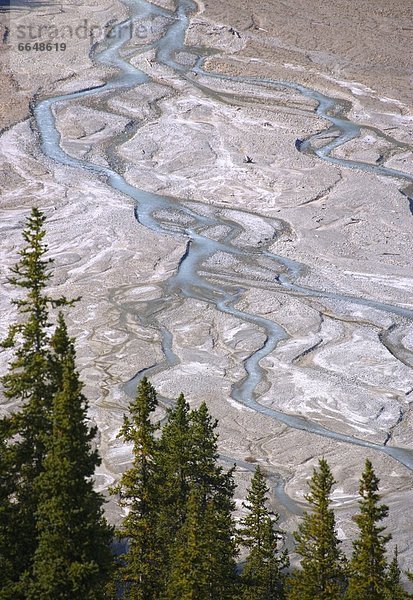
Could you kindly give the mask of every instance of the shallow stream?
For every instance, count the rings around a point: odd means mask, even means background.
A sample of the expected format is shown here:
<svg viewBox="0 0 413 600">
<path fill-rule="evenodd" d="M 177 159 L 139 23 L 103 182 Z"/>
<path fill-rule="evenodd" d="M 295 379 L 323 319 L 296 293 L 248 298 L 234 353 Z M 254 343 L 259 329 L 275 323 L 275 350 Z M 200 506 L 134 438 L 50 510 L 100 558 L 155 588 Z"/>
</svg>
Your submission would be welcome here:
<svg viewBox="0 0 413 600">
<path fill-rule="evenodd" d="M 269 252 L 273 239 L 256 246 L 237 243 L 243 229 L 235 217 L 231 219 L 231 210 L 194 203 L 184 203 L 179 200 L 141 190 L 129 184 L 121 174 L 112 169 L 72 157 L 62 149 L 53 109 L 59 103 L 74 102 L 83 98 L 133 88 L 151 80 L 147 74 L 134 67 L 121 56 L 122 47 L 129 41 L 130 29 L 127 22 L 118 25 L 118 35 L 112 36 L 106 48 L 96 53 L 95 58 L 99 63 L 116 68 L 118 74 L 102 86 L 42 100 L 35 106 L 34 111 L 43 151 L 50 159 L 79 171 L 86 170 L 104 178 L 109 186 L 136 201 L 135 217 L 142 225 L 162 234 L 184 236 L 187 241 L 187 248 L 174 275 L 164 283 L 164 297 L 140 316 L 141 321 L 156 326 L 161 335 L 164 361 L 139 372 L 125 387 L 131 394 L 139 378 L 170 368 L 179 361 L 173 351 L 173 333 L 160 326 L 155 315 L 175 302 L 179 302 L 186 298 L 193 298 L 207 303 L 243 322 L 253 324 L 265 334 L 265 342 L 244 361 L 245 376 L 233 386 L 231 394 L 233 400 L 293 428 L 386 453 L 413 471 L 413 451 L 406 449 L 377 444 L 355 437 L 336 432 L 302 416 L 284 413 L 260 404 L 257 388 L 266 375 L 259 362 L 276 349 L 280 341 L 288 338 L 287 332 L 276 322 L 236 308 L 246 289 L 253 285 L 240 275 L 237 282 L 227 280 L 218 265 L 209 268 L 206 275 L 203 265 L 217 253 L 224 253 L 247 265 L 249 273 L 254 266 L 261 271 L 263 258 L 266 265 L 265 289 L 275 289 L 307 297 L 316 297 L 365 306 L 403 318 L 413 319 L 413 311 L 396 305 L 309 288 L 295 282 L 306 270 L 306 266 Z M 313 115 L 328 122 L 326 130 L 296 144 L 300 152 L 312 152 L 322 160 L 338 165 L 342 168 L 355 168 L 398 179 L 403 184 L 413 182 L 413 175 L 382 166 L 332 157 L 330 152 L 360 135 L 360 127 L 346 118 L 342 103 L 299 84 L 248 77 L 229 77 L 203 70 L 203 56 L 194 56 L 193 66 L 184 66 L 175 58 L 178 52 L 195 53 L 195 49 L 185 47 L 184 41 L 190 13 L 197 7 L 189 0 L 179 0 L 176 15 L 142 0 L 125 0 L 133 21 L 152 15 L 162 15 L 171 21 L 161 39 L 154 43 L 157 61 L 173 70 L 175 74 L 208 93 L 205 84 L 200 87 L 194 74 L 209 78 L 241 83 L 245 85 L 287 90 L 291 89 L 315 101 L 318 105 Z M 273 229 L 276 236 L 283 230 L 283 223 L 276 219 L 262 217 Z M 334 132 L 334 139 L 329 138 L 323 146 L 319 146 L 321 135 Z M 209 235 L 219 225 L 225 233 L 218 239 Z M 212 88 L 209 93 L 217 98 Z M 181 219 L 172 218 L 180 213 Z M 317 139 L 317 147 L 311 145 Z"/>
</svg>

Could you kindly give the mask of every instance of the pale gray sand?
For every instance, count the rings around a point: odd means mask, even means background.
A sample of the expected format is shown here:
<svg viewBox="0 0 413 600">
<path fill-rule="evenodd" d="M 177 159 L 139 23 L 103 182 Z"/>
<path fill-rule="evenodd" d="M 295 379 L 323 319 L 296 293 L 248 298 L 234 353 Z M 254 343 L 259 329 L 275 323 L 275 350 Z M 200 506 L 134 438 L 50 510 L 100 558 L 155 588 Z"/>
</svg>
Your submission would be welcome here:
<svg viewBox="0 0 413 600">
<path fill-rule="evenodd" d="M 260 362 L 264 375 L 258 387 L 258 403 L 288 414 L 301 414 L 334 431 L 372 442 L 411 448 L 412 322 L 403 316 L 354 303 L 297 293 L 277 285 L 273 264 L 252 254 L 262 247 L 305 266 L 296 282 L 303 287 L 412 308 L 411 215 L 399 181 L 330 164 L 295 150 L 294 141 L 326 128 L 324 120 L 312 114 L 316 103 L 291 90 L 276 90 L 191 75 L 187 79 L 154 61 L 154 50 L 138 52 L 142 39 L 128 44 L 127 58 L 151 77 L 151 81 L 134 89 L 57 104 L 55 110 L 62 148 L 72 156 L 123 172 L 126 181 L 142 189 L 177 197 L 178 203 L 197 212 L 219 217 L 221 224 L 208 232 L 209 239 L 226 239 L 225 220 L 241 225 L 236 246 L 252 252 L 250 261 L 223 253 L 210 257 L 200 270 L 210 283 L 227 281 L 247 289 L 236 304 L 237 310 L 260 316 L 283 327 L 285 339 Z M 56 292 L 83 296 L 70 316 L 71 331 L 77 338 L 79 364 L 91 404 L 91 418 L 97 423 L 103 463 L 96 482 L 104 490 L 128 464 L 129 452 L 115 437 L 128 401 L 123 385 L 140 370 L 158 364 L 151 377 L 162 395 L 171 399 L 183 390 L 193 406 L 205 399 L 220 422 L 220 451 L 231 460 L 258 462 L 287 482 L 284 499 L 279 492 L 273 503 L 283 512 L 283 527 L 290 531 L 296 524 L 306 482 L 321 455 L 330 461 L 339 484 L 334 496 L 343 540 L 354 535 L 355 492 L 366 455 L 374 461 L 391 514 L 389 522 L 405 568 L 412 565 L 411 527 L 404 518 L 411 504 L 412 474 L 386 454 L 289 428 L 234 401 L 230 389 L 245 377 L 243 361 L 265 342 L 264 329 L 195 298 L 182 299 L 165 284 L 175 274 L 186 247 L 187 235 L 166 235 L 151 231 L 134 221 L 132 200 L 108 187 L 103 178 L 53 162 L 42 155 L 33 119 L 15 125 L 0 137 L 1 175 L 2 283 L 19 247 L 21 227 L 30 206 L 37 203 L 48 215 L 48 239 L 56 264 Z M 263 76 L 302 83 L 350 103 L 349 117 L 369 128 L 361 136 L 335 151 L 335 156 L 374 163 L 383 155 L 386 165 L 409 172 L 410 150 L 406 145 L 413 123 L 406 88 L 406 45 L 394 46 L 391 32 L 403 30 L 405 17 L 394 18 L 375 2 L 374 21 L 362 21 L 357 1 L 345 6 L 349 18 L 340 21 L 335 7 L 298 37 L 291 29 L 303 28 L 303 14 L 315 11 L 313 0 L 297 5 L 295 15 L 283 15 L 281 3 L 273 2 L 266 12 L 257 3 L 228 1 L 224 7 L 214 0 L 200 5 L 187 34 L 187 44 L 214 47 L 220 52 L 206 66 L 231 75 Z M 15 69 L 13 83 L 21 90 L 14 119 L 25 116 L 24 99 L 36 91 L 47 97 L 102 83 L 111 74 L 82 51 L 62 69 L 53 64 L 40 78 Z M 79 20 L 91 11 L 102 24 L 126 14 L 123 7 L 90 3 L 78 7 Z M 1 301 L 3 332 L 14 317 L 9 305 L 11 290 L 5 285 Z M 180 212 L 167 211 L 158 218 L 183 227 L 192 225 Z M 172 334 L 170 354 L 174 365 L 166 370 L 164 330 Z M 383 31 L 380 62 L 375 63 L 375 31 Z M 151 39 L 155 39 L 169 22 L 166 17 L 157 17 Z M 370 35 L 353 36 L 355 21 L 371 28 Z M 245 474 L 240 474 L 239 498 L 245 486 Z M 108 511 L 114 520 L 118 512 L 111 503 Z M 241 38 L 227 31 L 236 26 Z M 253 158 L 253 164 L 244 163 L 246 154 Z M 380 137 L 374 127 L 392 139 Z M 170 9 L 169 1 L 156 4 Z M 356 54 L 366 62 L 355 63 Z"/>
</svg>

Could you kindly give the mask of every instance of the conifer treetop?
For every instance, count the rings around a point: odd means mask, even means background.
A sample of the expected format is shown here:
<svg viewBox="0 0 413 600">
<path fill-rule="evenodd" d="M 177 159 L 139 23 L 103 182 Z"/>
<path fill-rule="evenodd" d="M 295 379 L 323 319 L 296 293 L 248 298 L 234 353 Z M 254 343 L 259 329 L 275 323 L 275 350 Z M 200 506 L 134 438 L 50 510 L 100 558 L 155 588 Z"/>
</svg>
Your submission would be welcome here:
<svg viewBox="0 0 413 600">
<path fill-rule="evenodd" d="M 366 458 L 365 467 L 360 480 L 359 489 L 359 513 L 353 517 L 359 528 L 359 536 L 353 543 L 353 554 L 349 566 L 350 575 L 347 596 L 348 600 L 357 600 L 361 597 L 367 597 L 371 600 L 386 600 L 388 590 L 386 550 L 386 545 L 391 538 L 391 534 L 384 534 L 385 526 L 378 524 L 388 516 L 388 507 L 384 504 L 380 504 L 379 479 L 376 475 L 370 460 Z"/>
<path fill-rule="evenodd" d="M 46 217 L 40 209 L 33 207 L 22 234 L 26 244 L 18 253 L 21 259 L 11 268 L 12 276 L 8 277 L 9 284 L 26 290 L 26 296 L 12 301 L 18 308 L 19 313 L 26 317 L 21 321 L 10 326 L 7 337 L 0 344 L 5 348 L 15 348 L 17 356 L 31 347 L 36 352 L 46 351 L 48 342 L 49 314 L 49 309 L 64 306 L 71 306 L 80 299 L 69 300 L 64 296 L 54 299 L 45 292 L 52 275 L 49 267 L 54 262 L 52 258 L 45 258 L 49 247 L 44 243 L 45 231 L 44 224 Z M 16 347 L 16 338 L 17 334 L 21 334 L 21 344 L 22 348 Z"/>
</svg>

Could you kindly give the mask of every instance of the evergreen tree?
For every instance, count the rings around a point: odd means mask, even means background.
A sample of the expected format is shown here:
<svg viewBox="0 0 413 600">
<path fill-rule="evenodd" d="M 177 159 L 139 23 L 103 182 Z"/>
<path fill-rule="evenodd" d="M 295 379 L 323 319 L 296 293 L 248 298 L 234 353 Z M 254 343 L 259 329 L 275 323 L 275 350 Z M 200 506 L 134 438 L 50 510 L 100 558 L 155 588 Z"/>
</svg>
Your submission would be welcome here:
<svg viewBox="0 0 413 600">
<path fill-rule="evenodd" d="M 168 530 L 169 539 L 174 539 L 177 530 L 183 523 L 185 519 L 187 501 L 189 496 L 190 481 L 191 475 L 190 465 L 192 450 L 190 436 L 190 408 L 182 393 L 178 398 L 175 407 L 168 410 L 166 423 L 163 428 L 159 446 L 159 462 L 161 466 L 160 477 L 165 526 Z"/>
<path fill-rule="evenodd" d="M 162 558 L 162 570 L 164 577 L 168 578 L 169 566 L 171 559 L 170 553 L 175 551 L 175 542 L 178 531 L 185 522 L 190 486 L 190 479 L 189 462 L 191 453 L 190 434 L 189 405 L 182 394 L 178 397 L 175 407 L 167 411 L 167 417 L 158 446 L 157 461 L 159 467 L 157 484 L 159 497 L 160 511 L 159 515 L 160 551 Z"/>
<path fill-rule="evenodd" d="M 190 419 L 190 425 L 191 455 L 189 465 L 191 476 L 191 489 L 195 489 L 199 495 L 203 509 L 208 505 L 208 510 L 212 512 L 215 525 L 214 540 L 214 549 L 215 557 L 211 562 L 210 577 L 218 598 L 230 598 L 233 593 L 233 586 L 236 582 L 236 559 L 237 553 L 235 535 L 235 524 L 232 514 L 235 507 L 233 499 L 235 488 L 233 476 L 234 467 L 226 472 L 217 462 L 219 457 L 218 450 L 218 435 L 216 431 L 219 422 L 212 418 L 204 401 L 198 409 L 191 412 Z"/>
<path fill-rule="evenodd" d="M 189 491 L 185 504 L 185 513 L 184 522 L 177 534 L 175 543 L 171 547 L 169 573 L 167 584 L 166 598 L 181 597 L 173 594 L 185 594 L 185 598 L 193 598 L 224 599 L 233 597 L 236 578 L 235 562 L 236 552 L 234 523 L 232 513 L 234 508 L 233 497 L 234 490 L 233 471 L 225 472 L 218 464 L 216 423 L 210 415 L 204 402 L 198 409 L 191 412 L 189 416 L 189 430 L 190 450 L 189 461 L 186 468 Z"/>
<path fill-rule="evenodd" d="M 388 568 L 386 579 L 386 600 L 405 600 L 411 597 L 404 590 L 402 586 L 400 581 L 401 571 L 399 567 L 398 560 L 398 549 L 396 545 L 394 552 L 394 556 Z"/>
<path fill-rule="evenodd" d="M 110 547 L 113 532 L 103 517 L 103 497 L 94 491 L 92 478 L 96 467 L 101 463 L 96 450 L 92 450 L 91 443 L 96 434 L 96 428 L 88 429 L 86 422 L 87 416 L 87 401 L 81 391 L 82 387 L 75 365 L 75 352 L 73 342 L 68 336 L 64 319 L 60 313 L 56 331 L 51 343 L 55 351 L 55 371 L 60 373 L 60 386 L 53 400 L 52 413 L 52 430 L 45 442 L 46 452 L 42 471 L 35 481 L 35 489 L 38 500 L 36 515 L 38 542 L 31 573 L 27 580 L 27 600 L 72 600 L 77 597 L 86 600 L 97 600 L 104 597 L 103 591 L 112 563 Z"/>
<path fill-rule="evenodd" d="M 265 477 L 258 465 L 251 482 L 251 486 L 247 491 L 247 502 L 242 504 L 248 511 L 247 515 L 241 519 L 240 525 L 239 538 L 241 544 L 249 549 L 249 553 L 242 574 L 243 592 L 241 597 L 245 600 L 272 600 L 283 597 L 283 589 L 284 577 L 281 570 L 289 565 L 287 551 L 279 555 L 279 543 L 282 533 L 275 528 L 279 517 L 270 512 L 267 506 L 269 489 L 266 484 Z"/>
<path fill-rule="evenodd" d="M 219 543 L 217 539 L 218 525 L 216 518 L 216 508 L 211 499 L 205 503 L 201 493 L 194 487 L 189 494 L 185 522 L 179 530 L 174 547 L 174 557 L 172 563 L 169 580 L 163 597 L 168 600 L 218 600 L 231 597 L 231 581 L 226 590 L 222 583 L 214 580 L 214 571 L 219 575 L 220 569 L 219 561 L 220 557 Z"/>
<path fill-rule="evenodd" d="M 49 310 L 53 307 L 72 304 L 62 297 L 54 301 L 45 291 L 51 277 L 49 266 L 52 260 L 44 258 L 48 249 L 43 240 L 45 233 L 44 227 L 45 215 L 34 207 L 22 235 L 27 245 L 19 252 L 21 259 L 12 269 L 13 276 L 8 279 L 9 283 L 26 291 L 25 297 L 14 301 L 19 313 L 19 322 L 10 326 L 7 338 L 2 342 L 2 347 L 14 349 L 14 357 L 9 366 L 9 372 L 1 379 L 6 399 L 23 404 L 22 410 L 14 415 L 10 420 L 21 439 L 15 446 L 17 450 L 18 465 L 21 469 L 20 477 L 32 482 L 35 475 L 41 471 L 44 454 L 44 441 L 51 430 L 50 415 L 53 395 L 56 390 L 56 384 L 52 379 L 50 371 L 50 333 Z"/>
<path fill-rule="evenodd" d="M 9 372 L 2 378 L 3 392 L 7 399 L 20 407 L 18 411 L 2 420 L 0 428 L 3 433 L 3 457 L 8 461 L 0 481 L 0 496 L 4 502 L 0 522 L 0 539 L 9 540 L 8 558 L 0 555 L 0 565 L 8 560 L 13 562 L 12 579 L 4 581 L 5 573 L 12 573 L 7 570 L 3 573 L 3 586 L 0 592 L 0 598 L 12 597 L 16 599 L 24 596 L 24 587 L 18 583 L 23 573 L 29 569 L 37 543 L 35 519 L 37 500 L 34 485 L 36 478 L 42 471 L 45 452 L 45 441 L 51 432 L 50 412 L 56 387 L 50 372 L 50 356 L 49 311 L 51 307 L 69 304 L 65 298 L 54 300 L 44 291 L 50 279 L 49 265 L 52 261 L 46 258 L 47 246 L 43 240 L 45 234 L 44 225 L 45 217 L 39 209 L 33 208 L 23 233 L 25 245 L 19 253 L 21 259 L 12 270 L 13 275 L 8 282 L 24 291 L 24 297 L 14 301 L 19 313 L 18 322 L 10 327 L 7 337 L 2 343 L 3 348 L 12 349 L 14 355 L 9 365 Z"/>
<path fill-rule="evenodd" d="M 129 540 L 128 552 L 122 557 L 123 563 L 119 570 L 120 580 L 125 588 L 124 598 L 131 600 L 154 600 L 158 597 L 163 578 L 162 567 L 162 554 L 159 537 L 159 500 L 157 450 L 158 444 L 154 436 L 157 426 L 151 423 L 151 414 L 157 406 L 156 391 L 146 378 L 143 378 L 138 386 L 136 398 L 130 405 L 130 417 L 126 416 L 119 435 L 125 442 L 133 444 L 133 458 L 132 467 L 123 474 L 118 485 L 113 488 L 113 493 L 119 494 L 120 505 L 126 507 L 129 511 L 120 528 L 119 535 Z"/>
<path fill-rule="evenodd" d="M 235 486 L 233 479 L 233 468 L 226 472 L 217 462 L 219 457 L 218 450 L 218 436 L 216 432 L 218 421 L 212 418 L 204 401 L 197 410 L 190 411 L 190 453 L 188 469 L 191 487 L 199 489 L 205 502 L 210 497 L 220 501 L 224 509 L 228 510 L 234 508 L 233 497 Z"/>
<path fill-rule="evenodd" d="M 360 499 L 359 504 L 360 513 L 353 517 L 359 528 L 359 536 L 353 544 L 353 554 L 350 563 L 350 569 L 349 586 L 346 598 L 350 600 L 384 600 L 386 596 L 387 570 L 386 551 L 385 547 L 392 536 L 383 534 L 385 527 L 378 525 L 388 514 L 388 507 L 380 503 L 380 496 L 378 492 L 379 480 L 375 474 L 371 463 L 367 458 L 365 468 L 360 481 L 359 490 Z"/>
<path fill-rule="evenodd" d="M 297 542 L 296 552 L 302 557 L 300 570 L 293 575 L 290 582 L 291 587 L 288 596 L 288 600 L 334 600 L 342 597 L 344 582 L 344 558 L 339 548 L 339 542 L 336 532 L 334 512 L 329 507 L 331 503 L 330 496 L 332 488 L 335 482 L 328 464 L 325 459 L 320 459 L 319 468 L 314 470 L 312 478 L 309 485 L 310 491 L 305 497 L 311 506 L 313 512 L 304 514 L 303 520 L 294 536 Z"/>
<path fill-rule="evenodd" d="M 18 516 L 16 504 L 12 501 L 12 497 L 15 486 L 12 470 L 13 470 L 13 460 L 9 444 L 9 433 L 6 419 L 0 422 L 0 598 L 5 599 L 11 599 L 15 597 L 16 566 L 20 563 L 20 557 L 16 553 L 19 549 L 14 538 L 16 530 L 18 532 Z"/>
</svg>

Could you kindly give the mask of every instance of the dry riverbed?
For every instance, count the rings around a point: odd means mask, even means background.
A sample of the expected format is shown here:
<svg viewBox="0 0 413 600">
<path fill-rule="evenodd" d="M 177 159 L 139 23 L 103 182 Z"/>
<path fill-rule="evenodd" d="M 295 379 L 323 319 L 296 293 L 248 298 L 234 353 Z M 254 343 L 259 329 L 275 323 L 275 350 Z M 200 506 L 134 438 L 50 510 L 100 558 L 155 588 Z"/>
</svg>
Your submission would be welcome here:
<svg viewBox="0 0 413 600">
<path fill-rule="evenodd" d="M 393 532 L 404 568 L 413 568 L 412 527 L 404 518 L 412 500 L 412 473 L 384 453 L 295 430 L 232 400 L 230 387 L 244 378 L 243 361 L 264 343 L 264 331 L 201 301 L 165 295 L 165 282 L 175 273 L 186 246 L 186 237 L 152 232 L 135 221 L 132 200 L 108 187 L 99 176 L 55 163 L 41 154 L 38 133 L 27 102 L 32 98 L 52 96 L 100 84 L 116 72 L 94 64 L 86 46 L 61 65 L 52 62 L 37 77 L 29 65 L 2 57 L 2 92 L 13 99 L 7 114 L 0 114 L 0 201 L 2 310 L 1 333 L 15 316 L 9 302 L 14 292 L 5 283 L 8 267 L 15 262 L 23 220 L 34 203 L 48 214 L 48 241 L 55 264 L 54 292 L 83 297 L 69 317 L 71 333 L 77 337 L 79 364 L 91 406 L 90 417 L 98 426 L 103 463 L 96 482 L 104 490 L 127 465 L 131 454 L 115 438 L 129 400 L 123 385 L 141 369 L 163 362 L 162 329 L 172 332 L 175 366 L 156 372 L 151 379 L 163 397 L 171 399 L 183 391 L 193 406 L 205 399 L 220 423 L 220 452 L 231 461 L 238 460 L 239 498 L 244 494 L 249 467 L 258 462 L 285 484 L 273 499 L 288 532 L 296 526 L 307 481 L 320 456 L 328 458 L 338 483 L 334 498 L 342 538 L 347 548 L 354 531 L 357 483 L 366 456 L 371 458 L 381 479 L 383 496 L 390 507 L 389 529 Z M 219 212 L 220 217 L 239 222 L 244 231 L 237 241 L 240 247 L 258 248 L 272 239 L 271 251 L 305 266 L 297 283 L 304 288 L 332 292 L 412 309 L 412 216 L 401 180 L 329 164 L 295 149 L 295 140 L 326 129 L 326 122 L 313 114 L 316 103 L 292 90 L 230 82 L 193 74 L 183 77 L 155 61 L 155 51 L 143 47 L 149 38 L 133 37 L 123 55 L 150 76 L 150 81 L 140 87 L 57 104 L 56 119 L 63 149 L 72 156 L 121 171 L 128 182 L 141 189 L 175 197 L 186 206 Z M 412 171 L 410 140 L 413 124 L 409 90 L 408 6 L 400 0 L 390 13 L 385 2 L 335 2 L 333 7 L 311 0 L 299 0 L 292 9 L 275 0 L 269 2 L 200 0 L 186 36 L 186 45 L 216 49 L 205 68 L 222 74 L 262 77 L 304 84 L 341 100 L 350 118 L 363 126 L 361 137 L 339 148 L 334 156 Z M 260 363 L 265 375 L 258 390 L 260 404 L 291 414 L 300 414 L 332 430 L 368 441 L 411 449 L 413 334 L 409 318 L 360 304 L 293 292 L 270 281 L 265 260 L 258 269 L 254 256 L 248 265 L 217 255 L 202 268 L 212 282 L 218 277 L 241 282 L 246 288 L 236 307 L 275 322 L 284 328 L 287 337 Z M 79 23 L 90 14 L 101 27 L 126 16 L 123 4 L 89 1 L 75 7 Z M 155 40 L 169 23 L 167 17 L 157 17 L 147 30 Z M 111 502 L 108 511 L 115 521 L 120 514 Z M 172 2 L 162 0 L 156 4 L 170 9 Z"/>
</svg>

